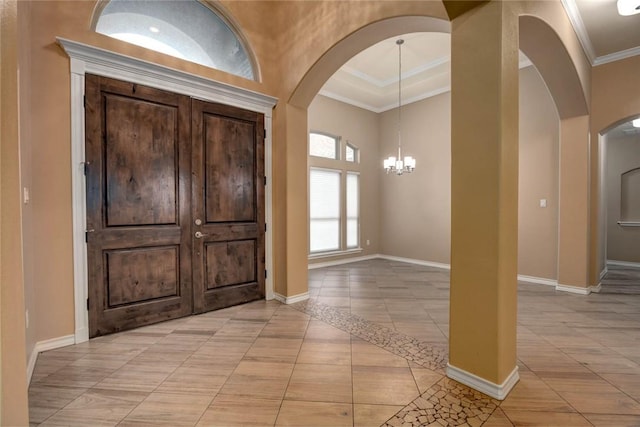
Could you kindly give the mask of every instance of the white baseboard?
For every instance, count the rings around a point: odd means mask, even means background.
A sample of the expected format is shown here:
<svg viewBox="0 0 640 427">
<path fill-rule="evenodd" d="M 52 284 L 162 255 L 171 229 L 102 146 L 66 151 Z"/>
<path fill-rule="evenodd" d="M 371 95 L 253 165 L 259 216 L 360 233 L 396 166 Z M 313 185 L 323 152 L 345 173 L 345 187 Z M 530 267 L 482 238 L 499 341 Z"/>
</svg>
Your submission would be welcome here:
<svg viewBox="0 0 640 427">
<path fill-rule="evenodd" d="M 356 257 L 344 258 L 323 262 L 308 264 L 308 269 L 316 269 L 320 268 L 336 266 L 350 263 L 369 260 L 378 258 L 381 256 L 378 254 L 369 255 Z"/>
<path fill-rule="evenodd" d="M 32 352 L 29 358 L 27 369 L 27 380 L 30 385 L 37 358 L 39 353 L 45 351 L 59 348 L 75 344 L 75 335 L 68 335 L 66 336 L 60 337 L 42 341 L 36 343 Z"/>
<path fill-rule="evenodd" d="M 582 295 L 588 295 L 593 292 L 599 292 L 601 288 L 600 283 L 596 286 L 582 287 L 569 285 L 557 284 L 556 286 L 556 290 L 559 291 L 577 294 Z"/>
<path fill-rule="evenodd" d="M 376 257 L 383 259 L 394 261 L 402 262 L 424 266 L 432 267 L 446 270 L 450 270 L 450 264 L 441 263 L 437 262 L 426 261 L 408 258 L 392 256 L 388 255 L 380 254 Z"/>
<path fill-rule="evenodd" d="M 499 400 L 504 400 L 515 385 L 519 381 L 518 366 L 514 367 L 513 371 L 509 375 L 503 382 L 502 384 L 496 384 L 452 365 L 448 363 L 446 373 L 447 377 L 452 379 Z"/>
<path fill-rule="evenodd" d="M 340 265 L 360 261 L 375 259 L 383 259 L 393 261 L 402 262 L 447 270 L 451 269 L 450 264 L 428 261 L 414 259 L 381 254 L 375 254 L 361 257 L 351 258 L 347 258 L 326 262 L 314 264 L 309 264 L 308 268 L 313 269 Z M 568 285 L 559 284 L 557 280 L 524 275 L 518 275 L 517 280 L 529 283 L 539 284 L 547 286 L 553 286 L 558 291 L 568 292 L 583 295 L 588 295 L 593 292 L 600 292 L 600 285 L 590 287 L 586 288 Z M 302 294 L 289 298 L 278 294 L 274 294 L 275 299 L 287 304 L 307 299 L 309 294 Z M 625 267 L 634 263 L 624 263 Z M 640 268 L 640 264 L 637 264 L 638 268 Z M 612 261 L 607 261 L 608 264 Z"/>
<path fill-rule="evenodd" d="M 274 292 L 274 299 L 284 304 L 291 304 L 295 303 L 309 299 L 309 292 L 307 292 L 289 297 L 279 294 Z"/>
<path fill-rule="evenodd" d="M 541 278 L 532 276 L 522 275 L 517 275 L 517 280 L 519 281 L 536 284 L 540 284 L 548 286 L 552 286 L 556 287 L 558 284 L 557 280 L 551 279 Z"/>
<path fill-rule="evenodd" d="M 600 274 L 599 278 L 600 282 L 608 272 L 608 267 L 606 264 L 603 270 L 602 270 Z"/>
<path fill-rule="evenodd" d="M 640 263 L 631 262 L 614 260 L 607 260 L 606 265 L 607 263 L 607 267 L 621 267 L 633 269 L 640 269 Z"/>
</svg>

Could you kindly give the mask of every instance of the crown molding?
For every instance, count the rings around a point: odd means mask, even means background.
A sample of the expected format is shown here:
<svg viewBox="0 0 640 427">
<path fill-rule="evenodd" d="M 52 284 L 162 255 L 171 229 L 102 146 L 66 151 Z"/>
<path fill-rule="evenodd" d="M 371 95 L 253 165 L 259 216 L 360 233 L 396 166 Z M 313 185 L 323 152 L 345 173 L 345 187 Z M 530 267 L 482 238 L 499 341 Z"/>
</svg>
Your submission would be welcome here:
<svg viewBox="0 0 640 427">
<path fill-rule="evenodd" d="M 640 55 L 640 46 L 632 48 L 610 54 L 598 57 L 593 61 L 593 66 L 603 65 L 604 64 L 624 59 L 639 55 Z"/>
<path fill-rule="evenodd" d="M 580 14 L 575 0 L 560 0 L 567 14 L 570 21 L 587 57 L 592 65 L 597 58 L 596 57 L 593 45 L 587 31 L 584 23 Z"/>
</svg>

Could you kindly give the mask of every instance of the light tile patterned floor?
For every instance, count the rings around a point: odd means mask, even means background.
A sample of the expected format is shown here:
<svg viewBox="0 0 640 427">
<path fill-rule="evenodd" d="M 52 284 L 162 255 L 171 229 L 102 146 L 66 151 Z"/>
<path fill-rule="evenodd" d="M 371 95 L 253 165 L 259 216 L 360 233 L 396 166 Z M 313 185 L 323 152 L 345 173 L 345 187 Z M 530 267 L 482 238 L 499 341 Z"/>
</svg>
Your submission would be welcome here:
<svg viewBox="0 0 640 427">
<path fill-rule="evenodd" d="M 262 301 L 99 338 L 82 344 L 40 354 L 30 388 L 30 413 L 32 425 L 109 425 L 226 426 L 241 425 L 362 426 L 439 425 L 500 426 L 523 425 L 560 426 L 579 425 L 640 426 L 640 294 L 593 294 L 587 297 L 562 293 L 542 285 L 519 285 L 518 352 L 521 380 L 504 402 L 498 402 L 444 377 L 447 349 L 449 276 L 447 271 L 382 260 L 376 260 L 310 271 L 310 301 L 290 306 Z"/>
</svg>

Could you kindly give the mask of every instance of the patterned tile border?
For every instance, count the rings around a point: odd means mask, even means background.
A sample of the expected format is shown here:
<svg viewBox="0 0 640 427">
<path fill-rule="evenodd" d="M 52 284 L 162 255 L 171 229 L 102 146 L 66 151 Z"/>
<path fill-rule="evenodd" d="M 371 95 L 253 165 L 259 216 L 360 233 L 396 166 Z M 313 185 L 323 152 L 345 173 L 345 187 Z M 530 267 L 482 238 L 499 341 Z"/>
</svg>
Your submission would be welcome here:
<svg viewBox="0 0 640 427">
<path fill-rule="evenodd" d="M 444 377 L 386 422 L 382 427 L 417 426 L 481 426 L 491 415 L 499 405 L 499 401 L 444 376 L 448 355 L 447 348 L 443 345 L 423 342 L 412 337 L 346 312 L 338 308 L 311 300 L 307 300 L 289 306 L 311 316 L 408 360 L 442 375 Z"/>
<path fill-rule="evenodd" d="M 394 354 L 402 357 L 421 366 L 432 370 L 437 373 L 444 375 L 448 358 L 448 351 L 445 345 L 426 343 L 404 334 L 351 314 L 332 306 L 310 300 L 306 300 L 298 303 L 292 304 L 291 307 L 317 318 L 335 327 L 382 348 Z"/>
</svg>

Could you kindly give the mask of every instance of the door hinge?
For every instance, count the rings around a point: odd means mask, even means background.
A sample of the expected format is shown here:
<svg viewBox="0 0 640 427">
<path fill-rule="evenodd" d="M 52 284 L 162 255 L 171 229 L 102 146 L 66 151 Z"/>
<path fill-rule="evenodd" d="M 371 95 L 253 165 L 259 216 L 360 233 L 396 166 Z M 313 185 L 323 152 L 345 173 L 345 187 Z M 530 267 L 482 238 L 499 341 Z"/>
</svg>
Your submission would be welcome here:
<svg viewBox="0 0 640 427">
<path fill-rule="evenodd" d="M 268 274 L 267 270 L 265 270 L 265 280 L 267 278 Z"/>
<path fill-rule="evenodd" d="M 265 174 L 264 179 L 264 184 L 266 187 L 267 183 L 267 177 Z"/>
<path fill-rule="evenodd" d="M 265 223 L 265 230 L 264 230 L 266 233 L 267 229 L 267 223 Z"/>
<path fill-rule="evenodd" d="M 83 107 L 86 108 L 87 101 L 86 96 L 87 95 L 83 95 Z"/>
<path fill-rule="evenodd" d="M 83 172 L 85 176 L 88 174 L 88 168 L 91 163 L 92 162 L 86 161 L 81 163 L 83 164 Z"/>
<path fill-rule="evenodd" d="M 90 307 L 89 302 L 89 298 L 87 298 L 86 301 L 87 307 L 87 311 L 89 311 Z"/>
<path fill-rule="evenodd" d="M 89 230 L 85 230 L 85 243 L 88 243 L 88 234 L 91 233 L 92 233 L 96 230 L 94 229 L 87 229 Z"/>
<path fill-rule="evenodd" d="M 264 138 L 268 137 L 267 136 L 267 132 L 266 129 L 267 128 L 263 129 L 264 133 Z"/>
</svg>

